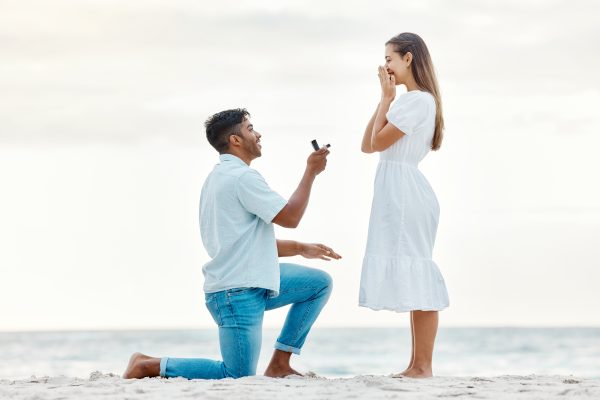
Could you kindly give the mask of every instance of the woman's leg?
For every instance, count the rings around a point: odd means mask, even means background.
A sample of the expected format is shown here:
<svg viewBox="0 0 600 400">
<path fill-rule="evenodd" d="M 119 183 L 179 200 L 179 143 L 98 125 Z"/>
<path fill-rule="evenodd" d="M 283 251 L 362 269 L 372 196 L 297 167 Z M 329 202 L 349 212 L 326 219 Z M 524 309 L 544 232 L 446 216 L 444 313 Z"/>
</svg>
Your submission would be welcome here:
<svg viewBox="0 0 600 400">
<path fill-rule="evenodd" d="M 403 375 L 408 377 L 417 378 L 433 377 L 432 368 L 432 358 L 435 340 L 438 327 L 438 311 L 413 311 L 412 324 L 413 322 L 414 353 L 412 365 Z"/>
<path fill-rule="evenodd" d="M 414 335 L 413 312 L 414 311 L 411 311 L 409 317 L 410 322 L 411 344 L 410 360 L 407 367 L 406 366 L 405 370 L 399 373 L 394 374 L 392 377 L 396 378 L 400 378 L 404 376 L 404 375 L 412 366 L 414 362 L 414 354 L 415 350 L 414 341 L 415 343 L 414 336 Z"/>
<path fill-rule="evenodd" d="M 415 344 L 414 334 L 413 313 L 413 311 L 411 311 L 409 317 L 410 323 L 411 345 L 410 360 L 408 364 L 408 365 L 403 372 L 395 374 L 393 377 L 402 377 L 412 366 L 414 362 L 414 355 L 415 349 L 414 342 Z"/>
</svg>

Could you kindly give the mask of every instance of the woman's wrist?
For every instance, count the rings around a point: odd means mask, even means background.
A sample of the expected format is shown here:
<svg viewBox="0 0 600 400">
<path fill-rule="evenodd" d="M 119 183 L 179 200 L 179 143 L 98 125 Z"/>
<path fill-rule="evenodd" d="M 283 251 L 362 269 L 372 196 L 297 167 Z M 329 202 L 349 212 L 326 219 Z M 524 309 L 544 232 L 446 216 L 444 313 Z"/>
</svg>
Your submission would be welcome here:
<svg viewBox="0 0 600 400">
<path fill-rule="evenodd" d="M 393 101 L 395 97 L 393 96 L 386 96 L 382 95 L 380 101 L 380 106 L 382 105 L 386 106 L 385 105 L 389 106 Z"/>
</svg>

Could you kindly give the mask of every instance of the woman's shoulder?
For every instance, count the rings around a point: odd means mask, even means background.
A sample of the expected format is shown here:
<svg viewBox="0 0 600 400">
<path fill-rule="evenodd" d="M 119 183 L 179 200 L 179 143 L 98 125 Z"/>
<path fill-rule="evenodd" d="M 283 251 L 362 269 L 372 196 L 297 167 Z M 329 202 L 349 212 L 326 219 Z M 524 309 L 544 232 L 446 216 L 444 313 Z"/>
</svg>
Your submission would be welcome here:
<svg viewBox="0 0 600 400">
<path fill-rule="evenodd" d="M 433 95 L 429 92 L 420 90 L 412 90 L 402 94 L 398 100 L 402 100 L 407 102 L 424 103 L 435 103 L 435 99 Z"/>
<path fill-rule="evenodd" d="M 392 107 L 394 109 L 417 108 L 421 109 L 426 110 L 432 107 L 435 108 L 435 99 L 431 93 L 425 91 L 417 90 L 413 90 L 402 94 L 396 100 Z"/>
<path fill-rule="evenodd" d="M 436 109 L 435 106 L 435 101 L 429 92 L 417 91 L 411 91 L 403 94 L 397 98 L 395 103 L 390 108 L 386 115 L 387 120 L 405 134 L 409 136 L 413 134 L 420 127 L 427 121 L 433 120 L 431 115 L 435 116 Z"/>
</svg>

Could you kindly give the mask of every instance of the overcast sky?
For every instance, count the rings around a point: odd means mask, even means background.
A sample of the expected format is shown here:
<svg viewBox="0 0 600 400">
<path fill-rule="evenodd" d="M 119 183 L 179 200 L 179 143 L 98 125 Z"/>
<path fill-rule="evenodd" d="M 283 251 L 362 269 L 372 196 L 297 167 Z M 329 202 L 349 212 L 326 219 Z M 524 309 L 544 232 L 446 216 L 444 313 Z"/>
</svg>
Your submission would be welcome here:
<svg viewBox="0 0 600 400">
<path fill-rule="evenodd" d="M 378 101 L 377 65 L 383 63 L 385 41 L 404 30 L 419 33 L 428 44 L 440 80 L 447 128 L 441 151 L 429 154 L 420 166 L 436 192 L 442 209 L 434 257 L 446 279 L 452 306 L 441 314 L 441 326 L 478 325 L 600 325 L 600 246 L 600 191 L 598 182 L 600 137 L 600 49 L 599 5 L 591 1 L 421 1 L 417 2 L 297 1 L 14 1 L 2 0 L 0 8 L 0 330 L 59 329 L 209 327 L 214 325 L 203 304 L 201 265 L 207 261 L 198 230 L 198 203 L 201 184 L 219 158 L 204 138 L 203 121 L 211 114 L 226 108 L 246 107 L 263 139 L 263 156 L 252 164 L 282 196 L 290 196 L 301 177 L 312 138 L 333 145 L 327 170 L 318 177 L 306 216 L 297 230 L 277 229 L 278 237 L 326 243 L 345 256 L 340 262 L 293 261 L 327 269 L 335 279 L 335 292 L 318 322 L 319 326 L 406 325 L 407 316 L 357 308 L 360 269 L 365 244 L 377 156 L 359 153 L 362 132 Z M 285 311 L 269 312 L 265 325 L 280 326 Z"/>
</svg>

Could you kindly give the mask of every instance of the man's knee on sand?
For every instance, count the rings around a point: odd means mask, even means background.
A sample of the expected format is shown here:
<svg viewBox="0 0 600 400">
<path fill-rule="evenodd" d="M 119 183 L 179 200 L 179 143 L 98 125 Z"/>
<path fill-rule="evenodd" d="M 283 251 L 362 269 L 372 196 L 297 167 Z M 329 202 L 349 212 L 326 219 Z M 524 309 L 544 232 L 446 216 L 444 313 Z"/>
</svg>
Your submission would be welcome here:
<svg viewBox="0 0 600 400">
<path fill-rule="evenodd" d="M 236 379 L 248 376 L 255 376 L 257 367 L 255 364 L 254 366 L 248 365 L 242 365 L 237 368 L 230 368 L 224 367 L 225 377 L 232 378 Z"/>
</svg>

